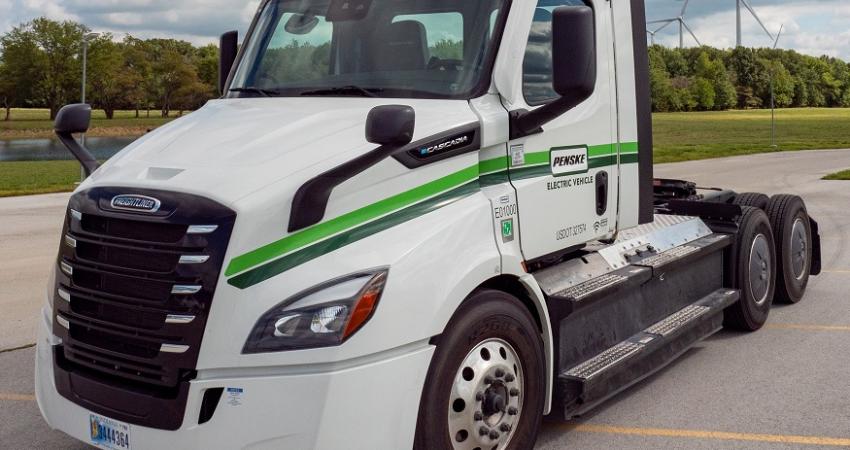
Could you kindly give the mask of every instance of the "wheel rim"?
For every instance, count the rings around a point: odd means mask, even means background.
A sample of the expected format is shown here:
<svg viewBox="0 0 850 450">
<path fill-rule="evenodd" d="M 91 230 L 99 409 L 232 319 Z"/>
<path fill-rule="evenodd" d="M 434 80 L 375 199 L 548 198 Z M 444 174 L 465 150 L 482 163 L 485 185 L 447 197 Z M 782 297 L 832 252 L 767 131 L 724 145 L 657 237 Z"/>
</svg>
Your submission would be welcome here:
<svg viewBox="0 0 850 450">
<path fill-rule="evenodd" d="M 465 357 L 455 376 L 448 407 L 448 426 L 451 441 L 455 450 L 489 449 L 498 450 L 505 449 L 513 436 L 521 415 L 524 395 L 524 384 L 523 369 L 516 351 L 510 344 L 500 339 L 490 339 L 477 344 Z"/>
<path fill-rule="evenodd" d="M 794 275 L 797 280 L 801 280 L 805 276 L 806 272 L 808 242 L 806 226 L 802 219 L 797 218 L 794 223 L 792 228 L 790 245 L 791 253 L 791 267 Z"/>
<path fill-rule="evenodd" d="M 766 301 L 769 290 L 772 267 L 772 262 L 770 258 L 770 245 L 768 240 L 763 234 L 759 234 L 753 239 L 749 260 L 749 268 L 750 288 L 757 305 L 761 305 Z"/>
</svg>

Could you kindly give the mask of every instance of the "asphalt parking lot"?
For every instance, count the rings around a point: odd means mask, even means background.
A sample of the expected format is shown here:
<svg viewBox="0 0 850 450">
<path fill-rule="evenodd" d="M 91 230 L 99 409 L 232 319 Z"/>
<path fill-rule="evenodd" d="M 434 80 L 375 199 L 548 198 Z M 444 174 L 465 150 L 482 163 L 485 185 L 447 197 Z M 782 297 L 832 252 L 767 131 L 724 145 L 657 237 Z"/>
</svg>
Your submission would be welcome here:
<svg viewBox="0 0 850 450">
<path fill-rule="evenodd" d="M 820 222 L 824 273 L 810 281 L 807 297 L 796 306 L 776 306 L 765 329 L 753 334 L 721 332 L 687 352 L 681 359 L 587 415 L 572 422 L 545 421 L 537 449 L 787 449 L 850 446 L 850 250 L 846 247 L 850 234 L 850 182 L 820 181 L 824 174 L 850 167 L 850 149 L 769 154 L 657 166 L 656 176 L 694 179 L 704 187 L 719 186 L 745 191 L 801 194 L 806 200 L 810 214 Z M 41 419 L 33 394 L 33 348 L 37 316 L 43 297 L 46 268 L 55 254 L 59 228 L 67 194 L 0 200 L 0 400 L 0 449 L 74 449 L 86 447 L 51 429 Z"/>
</svg>

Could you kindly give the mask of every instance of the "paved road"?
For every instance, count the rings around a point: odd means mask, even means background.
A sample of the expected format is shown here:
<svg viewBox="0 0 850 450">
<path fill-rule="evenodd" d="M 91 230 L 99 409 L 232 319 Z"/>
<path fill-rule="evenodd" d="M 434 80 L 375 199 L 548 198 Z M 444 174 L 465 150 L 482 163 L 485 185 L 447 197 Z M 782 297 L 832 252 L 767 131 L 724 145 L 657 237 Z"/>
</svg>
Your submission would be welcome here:
<svg viewBox="0 0 850 450">
<path fill-rule="evenodd" d="M 656 176 L 692 179 L 704 186 L 721 186 L 743 191 L 799 194 L 805 196 L 811 214 L 819 221 L 823 238 L 825 274 L 811 280 L 806 300 L 796 306 L 776 306 L 766 328 L 755 334 L 722 332 L 694 348 L 675 363 L 603 405 L 593 413 L 571 423 L 545 422 L 537 449 L 787 449 L 829 447 L 850 447 L 850 310 L 845 299 L 850 283 L 850 254 L 845 244 L 850 237 L 850 183 L 820 181 L 826 173 L 850 167 L 850 150 L 761 155 L 658 166 Z M 0 350 L 33 342 L 37 312 L 42 300 L 45 271 L 55 251 L 66 195 L 0 199 L 0 340 Z M 0 449 L 56 448 L 75 449 L 84 447 L 57 432 L 51 432 L 41 419 L 32 397 L 32 348 L 0 353 Z"/>
</svg>

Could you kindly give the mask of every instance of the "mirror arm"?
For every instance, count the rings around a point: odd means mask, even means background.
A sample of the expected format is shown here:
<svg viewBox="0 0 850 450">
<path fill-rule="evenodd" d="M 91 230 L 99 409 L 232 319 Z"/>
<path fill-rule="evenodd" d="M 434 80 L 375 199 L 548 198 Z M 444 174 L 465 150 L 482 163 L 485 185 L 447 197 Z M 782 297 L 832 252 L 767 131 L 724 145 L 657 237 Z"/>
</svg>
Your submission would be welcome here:
<svg viewBox="0 0 850 450">
<path fill-rule="evenodd" d="M 580 103 L 574 96 L 562 96 L 534 110 L 530 111 L 523 109 L 511 111 L 510 116 L 510 139 L 513 140 L 543 132 L 542 126 L 546 124 L 572 109 Z"/>
<path fill-rule="evenodd" d="M 391 146 L 383 145 L 341 165 L 327 171 L 311 179 L 300 187 L 293 198 L 288 229 L 289 234 L 321 222 L 324 217 L 329 199 L 331 194 L 336 187 L 403 149 L 406 145 L 398 146 Z"/>
<path fill-rule="evenodd" d="M 99 168 L 100 164 L 90 151 L 84 147 L 73 137 L 71 133 L 66 133 L 57 131 L 56 134 L 59 139 L 80 163 L 84 170 L 87 177 Z"/>
</svg>

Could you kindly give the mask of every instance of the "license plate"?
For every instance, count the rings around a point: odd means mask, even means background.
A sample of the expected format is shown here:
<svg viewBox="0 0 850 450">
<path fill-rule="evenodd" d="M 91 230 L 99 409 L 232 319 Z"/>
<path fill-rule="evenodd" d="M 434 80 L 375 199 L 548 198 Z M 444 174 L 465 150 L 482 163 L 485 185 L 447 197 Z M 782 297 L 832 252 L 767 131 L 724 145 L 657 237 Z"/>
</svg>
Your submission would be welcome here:
<svg viewBox="0 0 850 450">
<path fill-rule="evenodd" d="M 102 416 L 91 414 L 89 424 L 91 443 L 96 446 L 103 448 L 114 450 L 131 450 L 130 432 L 130 428 L 128 424 L 111 419 Z"/>
</svg>

